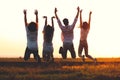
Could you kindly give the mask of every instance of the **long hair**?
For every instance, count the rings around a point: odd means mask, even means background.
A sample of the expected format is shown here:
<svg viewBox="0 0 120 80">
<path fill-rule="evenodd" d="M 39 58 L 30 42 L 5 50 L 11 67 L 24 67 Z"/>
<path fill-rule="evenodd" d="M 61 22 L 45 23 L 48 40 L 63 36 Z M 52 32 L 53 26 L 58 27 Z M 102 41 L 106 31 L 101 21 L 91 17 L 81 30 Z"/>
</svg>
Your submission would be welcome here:
<svg viewBox="0 0 120 80">
<path fill-rule="evenodd" d="M 30 31 L 32 32 L 37 31 L 37 26 L 35 22 L 30 22 L 28 25 L 29 32 Z"/>
<path fill-rule="evenodd" d="M 51 42 L 53 37 L 53 31 L 54 31 L 53 27 L 52 27 L 49 25 L 48 24 L 44 30 L 44 40 L 47 42 Z"/>
</svg>

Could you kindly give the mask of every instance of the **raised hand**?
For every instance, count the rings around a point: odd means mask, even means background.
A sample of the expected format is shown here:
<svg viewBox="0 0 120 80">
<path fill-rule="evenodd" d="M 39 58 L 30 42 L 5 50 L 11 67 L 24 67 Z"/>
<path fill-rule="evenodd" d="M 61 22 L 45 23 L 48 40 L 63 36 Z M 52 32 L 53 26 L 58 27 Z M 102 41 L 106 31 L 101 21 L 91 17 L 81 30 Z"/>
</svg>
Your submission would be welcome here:
<svg viewBox="0 0 120 80">
<path fill-rule="evenodd" d="M 78 5 L 77 9 L 79 12 L 80 9 Z"/>
<path fill-rule="evenodd" d="M 55 14 L 57 12 L 57 8 L 55 8 Z"/>
<path fill-rule="evenodd" d="M 43 16 L 43 18 L 47 18 L 47 16 Z"/>
<path fill-rule="evenodd" d="M 54 16 L 51 17 L 52 19 L 56 17 Z"/>
<path fill-rule="evenodd" d="M 27 10 L 25 9 L 24 8 L 23 13 L 26 15 L 27 14 Z"/>
<path fill-rule="evenodd" d="M 80 13 L 82 13 L 82 9 L 81 8 Z"/>
<path fill-rule="evenodd" d="M 89 14 L 90 14 L 91 16 L 92 12 L 91 10 Z"/>
<path fill-rule="evenodd" d="M 34 15 L 38 15 L 38 11 L 36 9 L 34 13 L 36 14 Z"/>
</svg>

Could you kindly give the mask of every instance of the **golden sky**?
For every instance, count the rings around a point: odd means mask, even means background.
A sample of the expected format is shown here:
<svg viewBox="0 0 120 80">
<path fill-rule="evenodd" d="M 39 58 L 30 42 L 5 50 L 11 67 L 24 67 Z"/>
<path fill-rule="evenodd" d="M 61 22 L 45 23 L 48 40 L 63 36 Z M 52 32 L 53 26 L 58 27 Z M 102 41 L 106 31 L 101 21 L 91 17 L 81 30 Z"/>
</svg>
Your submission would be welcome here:
<svg viewBox="0 0 120 80">
<path fill-rule="evenodd" d="M 83 10 L 83 20 L 88 20 L 89 11 L 92 11 L 91 24 L 91 29 L 88 36 L 89 54 L 93 56 L 94 57 L 120 57 L 120 40 L 119 36 L 120 32 L 120 23 L 119 25 L 120 17 L 119 0 L 1 0 L 0 3 L 0 29 L 0 57 L 15 57 L 24 56 L 24 54 L 26 46 L 26 34 L 25 30 L 24 21 L 23 9 L 27 9 L 28 15 L 27 13 L 28 21 L 28 22 L 36 20 L 35 19 L 34 10 L 37 9 L 39 13 L 38 15 L 39 17 L 39 33 L 38 37 L 39 53 L 41 57 L 42 55 L 42 41 L 43 43 L 42 31 L 44 24 L 44 18 L 43 20 L 42 16 L 48 16 L 49 20 L 48 21 L 49 25 L 51 23 L 50 18 L 50 17 L 54 15 L 54 8 L 57 7 L 58 9 L 58 16 L 59 16 L 61 20 L 66 17 L 68 18 L 70 23 L 72 23 L 77 11 L 77 6 L 79 6 L 81 10 L 82 8 Z M 61 32 L 55 19 L 54 21 L 55 25 L 55 29 L 53 41 L 54 49 L 54 56 L 57 57 L 61 57 L 58 52 L 59 47 L 62 45 L 60 37 Z M 74 31 L 74 44 L 76 52 L 77 57 L 78 55 L 77 51 L 80 37 L 80 31 L 78 27 L 79 25 L 79 18 Z M 69 54 L 68 52 L 68 56 L 71 57 Z"/>
</svg>

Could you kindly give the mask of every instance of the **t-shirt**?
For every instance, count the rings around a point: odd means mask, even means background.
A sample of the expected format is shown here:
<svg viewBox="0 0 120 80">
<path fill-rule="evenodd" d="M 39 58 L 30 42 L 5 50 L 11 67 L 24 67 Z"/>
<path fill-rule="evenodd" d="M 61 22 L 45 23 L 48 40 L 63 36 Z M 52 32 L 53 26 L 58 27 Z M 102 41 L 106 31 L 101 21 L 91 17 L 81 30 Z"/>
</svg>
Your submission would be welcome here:
<svg viewBox="0 0 120 80">
<path fill-rule="evenodd" d="M 62 31 L 61 36 L 62 41 L 65 42 L 72 43 L 73 41 L 74 35 L 73 30 L 77 21 L 78 18 L 75 18 L 72 25 L 64 26 L 62 24 L 60 20 L 58 19 L 57 21 L 59 26 Z"/>
<path fill-rule="evenodd" d="M 31 32 L 28 30 L 28 27 L 26 27 L 27 39 L 27 47 L 31 50 L 38 50 L 37 38 L 38 32 L 39 31 Z"/>
</svg>

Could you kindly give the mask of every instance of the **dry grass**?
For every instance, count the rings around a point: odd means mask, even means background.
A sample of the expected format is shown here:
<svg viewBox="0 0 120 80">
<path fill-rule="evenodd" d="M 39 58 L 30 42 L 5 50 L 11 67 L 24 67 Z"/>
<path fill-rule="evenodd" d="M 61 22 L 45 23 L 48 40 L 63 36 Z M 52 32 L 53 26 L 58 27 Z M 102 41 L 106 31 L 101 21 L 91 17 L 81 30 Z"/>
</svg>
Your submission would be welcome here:
<svg viewBox="0 0 120 80">
<path fill-rule="evenodd" d="M 1 58 L 0 61 L 0 80 L 120 80 L 120 58 L 98 58 L 98 63 L 94 63 L 88 59 L 87 59 L 85 63 L 83 63 L 82 64 L 81 59 L 65 59 L 67 60 L 59 59 L 55 59 L 55 62 L 53 63 L 47 63 L 42 61 L 42 63 L 38 63 L 31 59 L 27 62 L 24 62 L 24 60 L 19 58 Z"/>
</svg>

